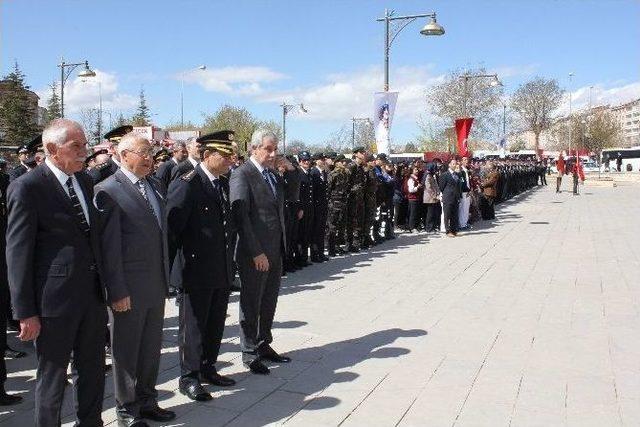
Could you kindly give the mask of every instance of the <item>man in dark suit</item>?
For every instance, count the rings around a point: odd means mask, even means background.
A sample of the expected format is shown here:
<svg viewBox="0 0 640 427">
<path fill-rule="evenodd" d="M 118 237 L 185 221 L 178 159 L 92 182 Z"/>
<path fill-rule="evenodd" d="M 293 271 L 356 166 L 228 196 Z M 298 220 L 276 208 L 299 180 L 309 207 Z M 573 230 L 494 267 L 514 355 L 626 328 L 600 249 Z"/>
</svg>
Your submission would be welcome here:
<svg viewBox="0 0 640 427">
<path fill-rule="evenodd" d="M 171 172 L 170 177 L 170 182 L 189 172 L 195 169 L 195 168 L 200 161 L 200 145 L 195 137 L 192 137 L 187 140 L 186 145 L 186 149 L 188 154 L 187 158 L 174 168 Z"/>
<path fill-rule="evenodd" d="M 173 170 L 185 160 L 188 155 L 184 141 L 177 141 L 173 143 L 172 152 L 172 158 L 159 166 L 154 175 L 168 188 L 171 181 L 171 177 Z"/>
<path fill-rule="evenodd" d="M 285 193 L 282 179 L 277 179 L 272 169 L 275 165 L 278 139 L 274 133 L 260 129 L 252 135 L 250 159 L 231 174 L 230 183 L 231 208 L 238 232 L 238 242 L 235 256 L 242 285 L 240 297 L 240 334 L 243 363 L 253 372 L 259 374 L 269 374 L 269 369 L 261 361 L 268 360 L 278 363 L 290 362 L 290 359 L 275 352 L 270 345 L 273 339 L 271 330 L 276 308 L 281 279 L 282 257 L 286 252 L 284 204 Z"/>
<path fill-rule="evenodd" d="M 321 153 L 317 153 L 313 155 L 312 160 L 315 164 L 310 173 L 312 183 L 313 203 L 313 222 L 311 244 L 311 261 L 318 263 L 327 261 L 329 259 L 324 255 L 325 245 L 325 235 L 327 223 L 328 208 L 327 189 L 327 183 L 328 177 L 325 168 L 325 156 Z"/>
<path fill-rule="evenodd" d="M 28 148 L 26 144 L 19 147 L 16 151 L 19 162 L 19 164 L 10 171 L 8 175 L 9 175 L 10 181 L 12 181 L 16 179 L 28 171 L 29 167 L 25 164 L 25 160 L 28 158 L 29 152 Z"/>
<path fill-rule="evenodd" d="M 166 235 L 165 190 L 161 183 L 151 176 L 153 149 L 148 140 L 138 134 L 130 133 L 120 139 L 118 150 L 123 166 L 114 174 L 95 187 L 95 204 L 104 215 L 105 226 L 102 238 L 102 251 L 109 254 L 104 263 L 108 298 L 110 306 L 111 340 L 117 417 L 120 426 L 146 426 L 145 418 L 160 422 L 166 422 L 176 417 L 175 413 L 160 408 L 157 403 L 157 392 L 155 387 L 159 368 L 165 300 L 168 292 L 168 249 Z"/>
<path fill-rule="evenodd" d="M 233 150 L 231 143 L 235 134 L 231 131 L 220 131 L 199 138 L 202 162 L 194 169 L 170 184 L 167 207 L 169 231 L 169 251 L 171 260 L 179 249 L 186 255 L 182 273 L 183 292 L 180 299 L 179 324 L 181 375 L 179 385 L 180 391 L 191 399 L 201 401 L 210 400 L 211 396 L 202 386 L 201 381 L 220 386 L 230 386 L 236 384 L 233 379 L 218 374 L 215 367 L 223 335 L 230 291 L 235 274 L 233 255 L 235 247 L 235 231 L 230 212 L 228 179 L 223 175 L 229 172 Z"/>
<path fill-rule="evenodd" d="M 452 237 L 456 235 L 458 230 L 458 206 L 461 195 L 461 183 L 459 175 L 455 170 L 458 162 L 453 158 L 449 163 L 449 169 L 440 175 L 438 184 L 442 195 L 443 212 L 444 218 L 445 228 L 447 236 Z"/>
<path fill-rule="evenodd" d="M 20 339 L 26 341 L 35 340 L 37 365 L 35 396 L 35 425 L 40 426 L 59 426 L 68 365 L 72 351 L 78 378 L 74 384 L 77 404 L 76 416 L 80 426 L 102 426 L 101 414 L 104 389 L 104 333 L 107 317 L 103 293 L 99 234 L 100 216 L 91 203 L 93 192 L 91 180 L 83 171 L 87 140 L 80 125 L 70 120 L 56 119 L 44 129 L 43 140 L 47 158 L 44 163 L 10 185 L 8 191 L 7 261 L 9 282 L 15 317 L 20 320 Z"/>
<path fill-rule="evenodd" d="M 311 245 L 313 236 L 314 206 L 313 181 L 310 174 L 311 170 L 311 154 L 306 151 L 302 151 L 299 155 L 299 175 L 300 179 L 299 196 L 300 207 L 303 212 L 302 218 L 299 221 L 296 264 L 299 267 L 304 267 L 309 265 L 309 249 Z"/>
<path fill-rule="evenodd" d="M 120 168 L 121 159 L 117 149 L 118 144 L 122 137 L 133 130 L 133 126 L 129 125 L 122 125 L 111 130 L 104 135 L 104 139 L 110 142 L 109 153 L 111 155 L 110 159 L 105 162 L 98 164 L 88 172 L 94 183 L 94 185 L 99 183 L 111 176 Z"/>
</svg>

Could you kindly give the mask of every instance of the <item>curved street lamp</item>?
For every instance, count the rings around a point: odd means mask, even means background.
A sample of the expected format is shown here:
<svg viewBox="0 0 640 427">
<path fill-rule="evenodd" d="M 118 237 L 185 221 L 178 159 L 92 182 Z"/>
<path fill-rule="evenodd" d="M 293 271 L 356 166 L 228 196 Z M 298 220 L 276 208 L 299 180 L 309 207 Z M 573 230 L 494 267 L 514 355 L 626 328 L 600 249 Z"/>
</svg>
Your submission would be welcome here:
<svg viewBox="0 0 640 427">
<path fill-rule="evenodd" d="M 78 73 L 78 77 L 84 78 L 88 78 L 95 77 L 96 73 L 92 70 L 91 70 L 87 61 L 76 63 L 66 63 L 62 57 L 61 63 L 57 65 L 61 70 L 61 94 L 60 98 L 61 110 L 61 117 L 64 118 L 64 88 L 66 81 L 69 77 L 75 68 L 79 66 L 84 65 L 84 69 Z"/>
<path fill-rule="evenodd" d="M 459 78 L 463 79 L 464 83 L 463 102 L 463 114 L 466 118 L 467 114 L 467 103 L 468 81 L 471 79 L 475 79 L 490 78 L 491 80 L 488 86 L 495 87 L 500 87 L 504 85 L 499 79 L 496 73 L 493 74 L 477 74 L 473 75 L 469 74 L 462 74 Z"/>
</svg>

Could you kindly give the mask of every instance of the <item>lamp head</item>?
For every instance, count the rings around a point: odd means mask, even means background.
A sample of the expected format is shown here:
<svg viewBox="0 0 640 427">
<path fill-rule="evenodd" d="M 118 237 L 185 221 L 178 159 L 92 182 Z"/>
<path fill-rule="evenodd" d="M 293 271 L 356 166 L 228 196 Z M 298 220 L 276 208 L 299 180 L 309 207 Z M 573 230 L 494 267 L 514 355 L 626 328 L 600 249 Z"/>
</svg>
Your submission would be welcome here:
<svg viewBox="0 0 640 427">
<path fill-rule="evenodd" d="M 445 32 L 444 28 L 436 22 L 436 18 L 435 16 L 431 18 L 430 22 L 426 24 L 420 32 L 423 36 L 439 36 L 444 34 Z"/>
<path fill-rule="evenodd" d="M 79 74 L 78 72 L 78 77 L 85 78 L 91 77 L 95 77 L 96 75 L 96 73 L 92 70 L 89 68 L 88 63 L 89 62 L 85 61 L 85 67 Z"/>
</svg>

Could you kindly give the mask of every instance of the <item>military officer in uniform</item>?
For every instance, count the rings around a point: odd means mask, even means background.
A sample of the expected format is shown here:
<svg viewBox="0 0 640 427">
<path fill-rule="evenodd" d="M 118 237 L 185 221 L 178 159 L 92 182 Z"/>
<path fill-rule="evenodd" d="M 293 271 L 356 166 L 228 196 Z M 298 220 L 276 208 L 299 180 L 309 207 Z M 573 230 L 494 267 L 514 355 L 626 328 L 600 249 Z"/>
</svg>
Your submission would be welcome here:
<svg viewBox="0 0 640 427">
<path fill-rule="evenodd" d="M 314 204 L 313 185 L 310 173 L 311 167 L 311 156 L 309 152 L 304 151 L 299 154 L 299 161 L 300 191 L 299 196 L 301 209 L 303 212 L 302 217 L 299 222 L 298 239 L 297 245 L 298 249 L 296 264 L 300 267 L 304 267 L 308 265 L 309 249 L 312 239 L 314 215 Z"/>
<path fill-rule="evenodd" d="M 334 168 L 330 173 L 328 177 L 327 189 L 328 209 L 327 233 L 328 253 L 330 257 L 334 257 L 343 251 L 340 247 L 339 237 L 344 235 L 346 222 L 345 220 L 348 192 L 349 194 L 349 174 L 345 167 L 346 160 L 344 155 L 337 155 L 334 161 Z"/>
<path fill-rule="evenodd" d="M 235 247 L 235 233 L 234 224 L 230 217 L 229 184 L 226 176 L 232 163 L 230 158 L 234 151 L 231 143 L 234 138 L 234 132 L 225 130 L 198 137 L 201 162 L 191 171 L 170 183 L 167 206 L 168 214 L 170 259 L 173 259 L 177 250 L 182 250 L 185 260 L 182 272 L 183 293 L 180 299 L 179 330 L 181 375 L 179 383 L 180 391 L 191 399 L 199 401 L 210 400 L 211 396 L 202 385 L 201 381 L 220 386 L 230 386 L 236 384 L 233 379 L 218 374 L 215 366 L 222 339 L 230 291 L 234 276 L 233 252 Z"/>
<path fill-rule="evenodd" d="M 366 175 L 364 169 L 366 151 L 364 147 L 358 147 L 353 150 L 354 160 L 348 167 L 350 180 L 349 181 L 349 193 L 347 207 L 347 220 L 345 238 L 347 245 L 347 251 L 352 252 L 360 252 L 360 245 L 363 233 L 364 211 L 364 196 L 366 180 Z"/>
<path fill-rule="evenodd" d="M 28 142 L 27 144 L 20 146 L 16 151 L 18 158 L 20 163 L 9 172 L 9 178 L 11 182 L 19 177 L 31 169 L 25 164 L 25 162 L 29 156 L 29 150 L 27 146 Z M 35 138 L 41 138 L 41 135 Z"/>
<path fill-rule="evenodd" d="M 113 174 L 120 169 L 120 156 L 116 148 L 121 138 L 125 135 L 133 130 L 133 126 L 129 125 L 124 125 L 113 129 L 105 134 L 103 138 L 110 142 L 109 153 L 111 154 L 111 158 L 107 161 L 99 165 L 88 171 L 89 174 L 93 181 L 94 185 L 98 184 Z"/>
<path fill-rule="evenodd" d="M 325 235 L 327 220 L 328 209 L 327 190 L 327 184 L 328 176 L 325 167 L 325 156 L 321 153 L 317 153 L 313 155 L 312 160 L 315 164 L 310 173 L 313 190 L 313 208 L 314 206 L 311 246 L 311 260 L 316 263 L 323 262 L 328 260 L 324 253 L 325 247 Z"/>
</svg>

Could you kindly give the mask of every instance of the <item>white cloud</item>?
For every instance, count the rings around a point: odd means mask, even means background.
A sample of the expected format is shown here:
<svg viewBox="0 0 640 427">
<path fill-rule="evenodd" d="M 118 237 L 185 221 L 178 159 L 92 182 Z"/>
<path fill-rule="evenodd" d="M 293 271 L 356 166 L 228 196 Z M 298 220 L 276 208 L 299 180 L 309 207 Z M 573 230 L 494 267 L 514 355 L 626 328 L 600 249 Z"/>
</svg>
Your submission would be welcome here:
<svg viewBox="0 0 640 427">
<path fill-rule="evenodd" d="M 103 110 L 125 111 L 133 108 L 137 105 L 138 97 L 118 91 L 118 81 L 116 75 L 95 69 L 94 70 L 97 76 L 83 79 L 79 77 L 75 76 L 67 81 L 65 85 L 65 95 L 64 99 L 65 115 L 71 115 L 77 113 L 83 109 L 98 108 L 100 100 L 100 91 L 102 95 L 102 106 Z M 45 107 L 50 95 L 51 91 L 48 87 L 37 91 L 40 98 L 40 104 Z"/>
<path fill-rule="evenodd" d="M 185 83 L 194 83 L 199 85 L 208 91 L 230 94 L 249 96 L 254 96 L 263 92 L 262 84 L 269 83 L 286 78 L 286 76 L 270 69 L 266 67 L 258 66 L 248 66 L 242 67 L 231 66 L 219 68 L 208 68 L 204 70 L 194 69 L 175 75 L 178 80 L 184 78 Z"/>
<path fill-rule="evenodd" d="M 258 97 L 258 101 L 265 102 L 276 102 L 303 103 L 310 113 L 299 117 L 311 120 L 327 121 L 336 120 L 343 120 L 353 117 L 366 117 L 371 115 L 373 108 L 373 93 L 382 90 L 383 80 L 383 73 L 381 67 L 375 66 L 349 73 L 335 74 L 327 76 L 324 83 L 312 86 L 296 88 L 289 90 L 268 92 Z M 430 73 L 431 67 L 397 67 L 393 69 L 391 76 L 391 91 L 399 91 L 398 107 L 396 111 L 396 118 L 414 120 L 426 110 L 425 97 L 427 89 L 432 85 L 441 81 L 445 76 L 435 76 Z"/>
<path fill-rule="evenodd" d="M 571 91 L 572 110 L 576 111 L 588 108 L 590 104 L 593 106 L 605 105 L 616 106 L 640 98 L 640 81 L 631 83 L 618 81 L 611 84 L 601 83 L 590 86 L 581 87 L 575 90 Z M 565 93 L 565 98 L 559 110 L 559 114 L 567 114 L 569 110 L 569 95 Z"/>
</svg>

